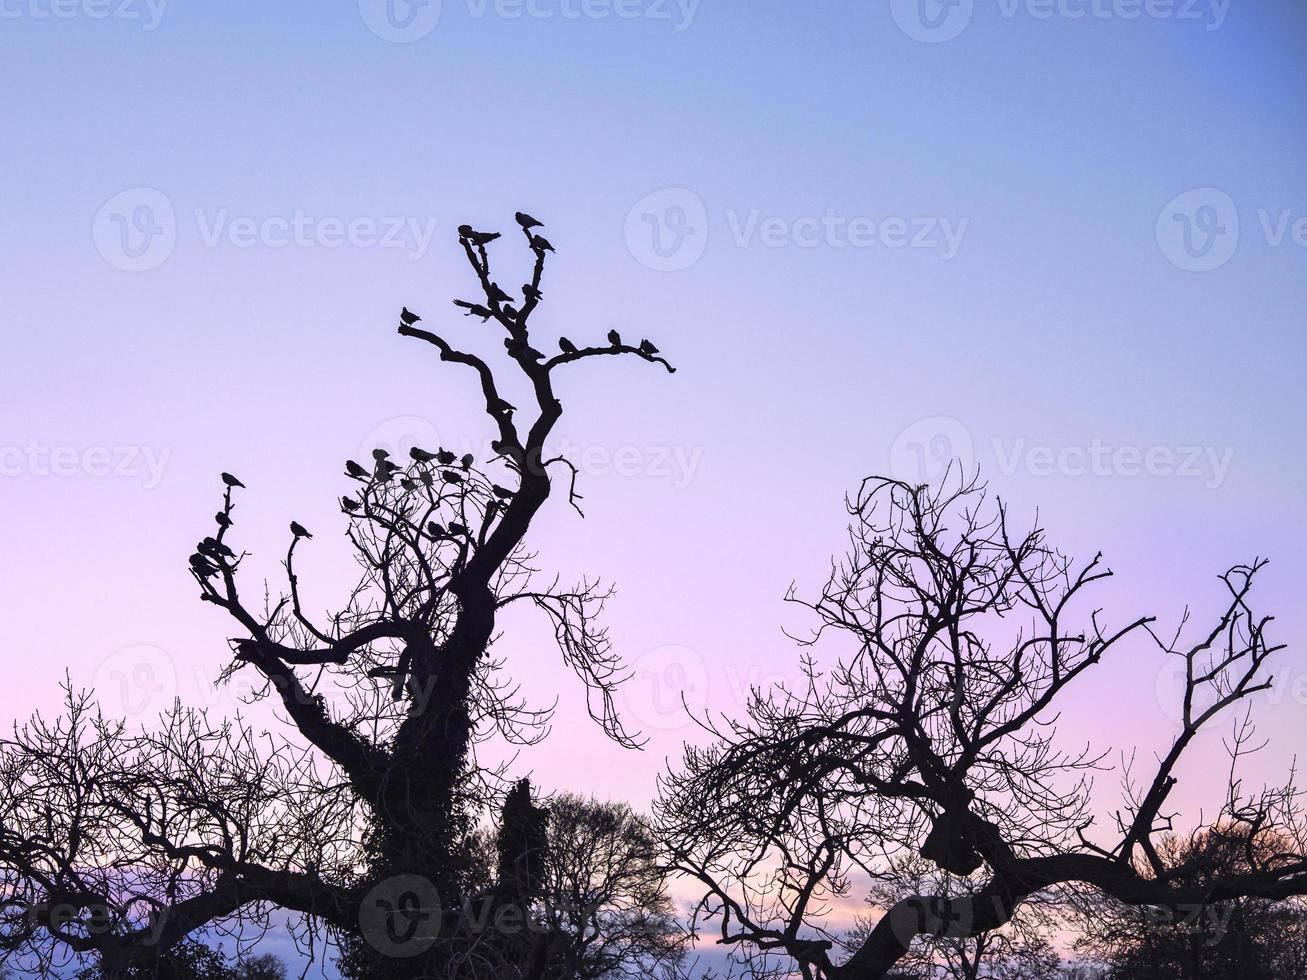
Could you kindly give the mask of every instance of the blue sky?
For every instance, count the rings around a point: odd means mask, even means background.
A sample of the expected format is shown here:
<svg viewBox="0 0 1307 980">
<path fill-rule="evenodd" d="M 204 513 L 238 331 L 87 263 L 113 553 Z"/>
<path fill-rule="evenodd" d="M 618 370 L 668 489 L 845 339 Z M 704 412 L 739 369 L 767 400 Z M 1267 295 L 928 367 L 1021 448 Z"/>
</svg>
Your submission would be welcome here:
<svg viewBox="0 0 1307 980">
<path fill-rule="evenodd" d="M 194 601 L 184 558 L 214 507 L 214 474 L 230 468 L 250 483 L 248 542 L 273 562 L 287 518 L 332 529 L 338 462 L 373 442 L 416 436 L 477 445 L 489 437 L 462 380 L 392 333 L 401 303 L 479 343 L 447 303 L 469 285 L 453 236 L 458 223 L 505 229 L 519 207 L 541 216 L 558 251 L 539 322 L 578 339 L 616 328 L 653 339 L 682 369 L 673 379 L 626 364 L 577 375 L 560 435 L 588 457 L 585 523 L 557 508 L 535 540 L 551 564 L 617 580 L 613 635 L 646 679 L 627 707 L 655 737 L 635 761 L 574 720 L 578 696 L 526 639 L 516 667 L 542 698 L 560 694 L 566 723 L 524 762 L 551 788 L 585 770 L 596 794 L 647 802 L 662 761 L 688 732 L 659 687 L 686 678 L 700 706 L 731 712 L 750 683 L 794 675 L 795 653 L 779 626 L 797 624 L 778 602 L 791 581 L 814 586 L 841 539 L 841 494 L 870 472 L 928 476 L 949 455 L 980 465 L 995 487 L 1079 555 L 1102 549 L 1122 577 L 1111 589 L 1122 615 L 1211 608 L 1217 571 L 1258 554 L 1273 558 L 1263 593 L 1292 649 L 1264 722 L 1279 738 L 1259 762 L 1273 775 L 1302 744 L 1303 676 L 1303 364 L 1307 197 L 1304 180 L 1307 11 L 1293 0 L 1101 0 L 851 3 L 446 0 L 439 8 L 374 3 L 162 4 L 135 0 L 5 0 L 0 5 L 0 72 L 7 146 L 0 160 L 0 239 L 6 354 L 0 367 L 0 590 L 25 671 L 1 696 L 7 716 L 54 704 L 64 669 L 90 681 L 121 656 L 162 658 L 182 695 L 200 698 L 223 653 L 222 624 Z M 1066 722 L 1124 749 L 1165 736 L 1159 662 L 1142 655 L 1089 678 Z M 1104 733 L 1104 700 L 1118 712 Z"/>
</svg>

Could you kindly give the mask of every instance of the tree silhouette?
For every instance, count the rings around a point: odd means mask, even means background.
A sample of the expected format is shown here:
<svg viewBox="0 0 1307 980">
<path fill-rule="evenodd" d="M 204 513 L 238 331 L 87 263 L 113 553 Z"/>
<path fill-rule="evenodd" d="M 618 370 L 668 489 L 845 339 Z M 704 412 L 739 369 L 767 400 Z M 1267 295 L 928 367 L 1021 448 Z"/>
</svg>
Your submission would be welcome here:
<svg viewBox="0 0 1307 980">
<path fill-rule="evenodd" d="M 1050 546 L 1038 528 L 1019 535 L 978 483 L 954 470 L 935 488 L 870 478 L 850 501 L 850 548 L 814 601 L 799 601 L 818 621 L 811 645 L 827 634 L 848 640 L 853 650 L 824 673 L 811 650 L 805 654 L 805 684 L 752 694 L 743 718 L 703 722 L 715 736 L 707 746 L 687 748 L 683 768 L 666 778 L 657 814 L 677 868 L 704 888 L 695 919 L 761 972 L 770 966 L 828 980 L 872 980 L 886 976 L 920 938 L 975 938 L 1004 926 L 1025 901 L 1059 884 L 1079 884 L 1127 905 L 1168 909 L 1244 896 L 1274 899 L 1307 892 L 1307 842 L 1293 785 L 1246 795 L 1233 775 L 1219 819 L 1242 833 L 1275 834 L 1283 845 L 1270 855 L 1250 854 L 1245 869 L 1214 868 L 1200 883 L 1162 860 L 1155 840 L 1173 826 L 1168 806 L 1181 757 L 1212 719 L 1267 687 L 1266 664 L 1280 648 L 1267 638 L 1268 619 L 1252 612 L 1250 596 L 1263 561 L 1232 568 L 1221 577 L 1229 597 L 1210 630 L 1190 641 L 1160 634 L 1149 616 L 1115 623 L 1087 597 L 1110 574 L 1099 556 L 1079 566 Z M 1135 640 L 1154 642 L 1184 668 L 1179 731 L 1146 776 L 1124 765 L 1125 798 L 1108 831 L 1094 827 L 1089 778 L 1104 763 L 1091 748 L 1062 748 L 1053 725 L 1065 691 L 1109 654 Z M 847 895 L 857 872 L 871 874 L 914 853 L 959 882 L 949 893 L 901 894 L 847 956 L 823 924 L 834 902 Z M 1247 726 L 1232 744 L 1232 770 L 1249 748 Z"/>
<path fill-rule="evenodd" d="M 392 459 L 384 449 L 345 466 L 351 490 L 340 502 L 361 574 L 355 588 L 325 617 L 303 596 L 298 573 L 313 534 L 294 522 L 285 554 L 286 586 L 280 597 L 246 582 L 247 542 L 239 540 L 239 505 L 248 493 L 239 477 L 224 473 L 222 505 L 189 563 L 202 600 L 229 616 L 235 630 L 224 681 L 239 673 L 255 677 L 256 698 L 269 699 L 293 729 L 289 735 L 266 734 L 241 721 L 177 705 L 154 730 L 133 734 L 68 685 L 66 714 L 52 721 L 37 717 L 4 741 L 0 758 L 0 878 L 6 926 L 0 945 L 11 961 L 44 972 L 70 956 L 98 956 L 108 977 L 152 969 L 159 956 L 202 927 L 241 936 L 268 925 L 272 909 L 299 914 L 292 933 L 307 944 L 327 933 L 342 944 L 356 976 L 539 977 L 539 953 L 500 936 L 469 932 L 457 912 L 473 900 L 497 912 L 529 898 L 534 867 L 506 851 L 500 870 L 514 876 L 475 896 L 469 844 L 476 819 L 510 801 L 524 815 L 534 804 L 511 791 L 504 769 L 481 763 L 476 747 L 495 736 L 518 746 L 542 739 L 550 713 L 530 708 L 491 651 L 501 609 L 521 603 L 541 613 L 565 663 L 585 687 L 592 716 L 612 740 L 631 746 L 612 699 L 624 671 L 599 619 L 608 592 L 592 581 L 568 588 L 538 573 L 523 541 L 561 477 L 575 506 L 577 469 L 545 448 L 563 409 L 557 385 L 575 364 L 618 354 L 674 370 L 650 343 L 561 344 L 559 354 L 544 355 L 532 330 L 550 245 L 528 214 L 516 217 L 532 259 L 528 280 L 514 297 L 493 277 L 488 247 L 500 236 L 461 226 L 458 236 L 482 295 L 456 305 L 503 336 L 506 358 L 499 364 L 455 346 L 404 307 L 398 330 L 471 374 L 495 434 L 491 459 L 459 458 L 440 447 L 414 447 L 410 459 Z M 504 397 L 513 383 L 531 393 L 527 409 L 518 410 Z"/>
</svg>

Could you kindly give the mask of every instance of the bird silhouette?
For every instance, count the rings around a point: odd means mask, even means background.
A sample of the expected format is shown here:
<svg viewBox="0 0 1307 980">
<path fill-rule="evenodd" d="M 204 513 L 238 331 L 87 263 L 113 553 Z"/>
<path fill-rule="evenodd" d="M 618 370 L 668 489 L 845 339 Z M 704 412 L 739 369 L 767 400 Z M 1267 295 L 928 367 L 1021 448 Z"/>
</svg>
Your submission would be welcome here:
<svg viewBox="0 0 1307 980">
<path fill-rule="evenodd" d="M 295 520 L 290 523 L 290 530 L 295 538 L 305 538 L 312 539 L 313 535 Z"/>
<path fill-rule="evenodd" d="M 530 284 L 523 284 L 522 288 L 522 292 L 525 297 L 532 300 L 539 301 L 542 297 L 542 292 L 537 288 Z"/>
<path fill-rule="evenodd" d="M 377 478 L 387 482 L 391 479 L 399 467 L 385 458 L 380 458 L 377 462 L 374 473 Z"/>
<path fill-rule="evenodd" d="M 359 508 L 359 503 L 351 498 L 347 497 L 341 497 L 341 505 L 344 510 L 350 513 L 356 512 Z"/>
<path fill-rule="evenodd" d="M 220 527 L 225 528 L 232 526 L 232 522 L 229 516 L 224 512 L 218 512 L 215 516 L 215 521 Z"/>
<path fill-rule="evenodd" d="M 197 553 L 190 556 L 190 566 L 194 572 L 204 578 L 209 578 L 215 576 L 218 572 L 218 568 L 202 555 Z"/>
<path fill-rule="evenodd" d="M 638 348 L 641 353 L 648 355 L 654 355 L 660 352 L 651 342 L 646 339 L 642 339 Z"/>
<path fill-rule="evenodd" d="M 467 310 L 466 316 L 478 316 L 482 318 L 483 322 L 487 321 L 493 314 L 490 310 L 481 305 L 461 300 L 455 300 L 453 304 Z"/>
<path fill-rule="evenodd" d="M 445 535 L 445 528 L 435 521 L 429 521 L 426 527 L 427 533 L 434 539 L 438 540 Z"/>
<path fill-rule="evenodd" d="M 515 215 L 516 221 L 525 231 L 535 227 L 539 227 L 544 224 L 537 219 L 526 213 L 518 211 Z"/>
<path fill-rule="evenodd" d="M 410 447 L 410 454 L 411 458 L 420 463 L 430 463 L 436 459 L 436 455 L 431 453 L 416 446 Z"/>
<path fill-rule="evenodd" d="M 444 466 L 452 465 L 456 458 L 454 453 L 442 449 L 437 454 L 437 459 L 440 464 Z"/>
<path fill-rule="evenodd" d="M 390 453 L 386 450 L 381 448 L 377 448 L 372 451 L 373 459 L 379 462 L 389 459 Z"/>
<path fill-rule="evenodd" d="M 361 466 L 360 464 L 353 460 L 347 460 L 345 465 L 347 475 L 356 479 L 366 479 L 369 475 L 368 471 Z"/>
<path fill-rule="evenodd" d="M 448 531 L 451 535 L 466 536 L 469 534 L 467 526 L 461 523 L 455 522 L 450 522 L 448 526 Z"/>
<path fill-rule="evenodd" d="M 466 239 L 476 246 L 483 246 L 501 237 L 500 233 L 491 233 L 475 231 L 470 225 L 461 225 L 458 229 L 460 236 Z"/>
<path fill-rule="evenodd" d="M 464 482 L 464 478 L 462 474 L 452 470 L 442 471 L 442 478 L 445 482 L 456 485 Z"/>
<path fill-rule="evenodd" d="M 621 346 L 622 341 L 620 335 L 616 329 L 608 331 L 607 338 L 612 346 L 615 347 Z"/>
<path fill-rule="evenodd" d="M 470 468 L 475 460 L 473 454 L 465 454 L 460 461 L 464 471 Z"/>
<path fill-rule="evenodd" d="M 555 251 L 550 242 L 542 236 L 536 235 L 531 238 L 530 247 L 535 251 L 542 253 L 547 251 L 551 252 Z"/>
<path fill-rule="evenodd" d="M 227 472 L 223 472 L 220 476 L 224 484 L 230 488 L 245 488 L 245 486 L 239 479 Z"/>
<path fill-rule="evenodd" d="M 493 302 L 501 304 L 505 304 L 512 301 L 512 297 L 496 284 L 492 282 L 487 290 L 487 296 Z"/>
<path fill-rule="evenodd" d="M 498 484 L 493 484 L 491 489 L 496 496 L 502 499 L 510 499 L 513 495 L 513 491 Z"/>
<path fill-rule="evenodd" d="M 410 326 L 421 320 L 421 317 L 413 313 L 406 307 L 402 308 L 400 319 L 403 325 Z"/>
<path fill-rule="evenodd" d="M 577 353 L 577 346 L 566 337 L 560 337 L 558 344 L 561 351 L 567 354 L 572 354 Z"/>
</svg>

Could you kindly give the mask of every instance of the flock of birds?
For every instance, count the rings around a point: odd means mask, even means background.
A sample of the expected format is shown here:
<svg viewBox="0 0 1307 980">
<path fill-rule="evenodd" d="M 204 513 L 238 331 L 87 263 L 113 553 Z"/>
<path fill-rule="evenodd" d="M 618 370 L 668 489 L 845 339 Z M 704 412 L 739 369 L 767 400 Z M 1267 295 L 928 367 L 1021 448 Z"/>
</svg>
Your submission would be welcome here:
<svg viewBox="0 0 1307 980">
<path fill-rule="evenodd" d="M 460 299 L 454 300 L 455 305 L 465 310 L 465 316 L 478 316 L 484 323 L 499 313 L 515 323 L 520 315 L 515 299 L 495 282 L 490 282 L 486 289 L 488 306 Z M 544 253 L 555 251 L 549 241 L 531 230 L 543 226 L 541 221 L 524 212 L 517 212 L 515 218 L 527 236 L 532 250 L 542 259 Z M 457 228 L 461 241 L 484 252 L 486 245 L 502 237 L 500 232 L 480 232 L 465 224 Z M 545 355 L 522 340 L 511 338 L 504 339 L 505 350 L 515 358 L 525 357 L 534 362 L 544 361 Z M 565 360 L 585 353 L 566 337 L 560 337 L 558 345 Z M 535 285 L 528 283 L 522 286 L 522 294 L 528 301 L 538 302 L 543 295 Z M 412 327 L 423 318 L 404 307 L 399 318 L 403 326 Z M 660 352 L 648 339 L 643 339 L 635 350 L 650 358 Z M 623 349 L 623 340 L 616 329 L 608 331 L 607 338 L 612 349 Z"/>
</svg>

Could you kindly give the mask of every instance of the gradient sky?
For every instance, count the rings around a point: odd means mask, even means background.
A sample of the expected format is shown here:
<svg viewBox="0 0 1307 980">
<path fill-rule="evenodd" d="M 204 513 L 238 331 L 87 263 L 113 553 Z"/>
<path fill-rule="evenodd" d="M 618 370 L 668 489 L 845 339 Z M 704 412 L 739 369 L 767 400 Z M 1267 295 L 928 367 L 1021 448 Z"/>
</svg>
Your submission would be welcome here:
<svg viewBox="0 0 1307 980">
<path fill-rule="evenodd" d="M 1259 594 L 1290 646 L 1264 707 L 1259 775 L 1278 775 L 1301 748 L 1306 690 L 1303 356 L 1307 217 L 1307 10 L 1296 0 L 1131 4 L 1131 0 L 916 3 L 612 0 L 454 0 L 418 9 L 357 2 L 233 4 L 1 0 L 0 68 L 6 141 L 0 160 L 0 254 L 5 350 L 0 367 L 0 583 L 10 667 L 0 698 L 3 718 L 56 706 L 63 672 L 122 701 L 114 681 L 144 662 L 168 693 L 225 706 L 208 681 L 224 657 L 225 621 L 198 602 L 185 559 L 217 506 L 221 468 L 245 479 L 240 541 L 273 573 L 292 516 L 318 532 L 305 582 L 325 607 L 341 579 L 340 462 L 383 442 L 482 446 L 490 436 L 468 377 L 393 332 L 401 303 L 475 347 L 487 338 L 447 304 L 472 291 L 453 231 L 460 222 L 507 230 L 518 207 L 539 215 L 558 250 L 535 329 L 597 339 L 611 327 L 653 339 L 682 370 L 672 378 L 637 362 L 582 365 L 564 384 L 560 437 L 582 465 L 587 519 L 554 505 L 534 535 L 543 566 L 616 581 L 612 636 L 639 672 L 626 708 L 652 741 L 638 757 L 606 744 L 577 712 L 579 697 L 541 633 L 512 632 L 503 649 L 538 698 L 562 698 L 556 736 L 521 760 L 543 785 L 647 803 L 662 763 L 689 733 L 670 705 L 679 685 L 695 707 L 735 712 L 748 685 L 795 675 L 796 650 L 780 629 L 805 625 L 779 602 L 790 582 L 813 589 L 842 540 L 842 494 L 866 474 L 927 475 L 951 454 L 980 465 L 992 486 L 1074 555 L 1103 550 L 1119 577 L 1103 594 L 1116 617 L 1215 610 L 1218 571 L 1259 554 L 1273 559 Z M 1067 739 L 1149 754 L 1168 733 L 1165 664 L 1142 646 L 1102 665 L 1069 699 Z M 1210 796 L 1221 744 L 1213 732 L 1177 791 L 1188 805 Z M 367 240 L 368 221 L 385 233 L 398 218 L 397 248 Z M 496 254 L 501 267 L 524 261 L 511 238 Z M 1152 452 L 1152 472 L 1135 475 L 1130 452 Z M 333 220 L 357 234 L 332 248 Z M 278 221 L 310 229 L 288 244 Z M 1077 450 L 1109 461 L 1085 468 Z"/>
</svg>

